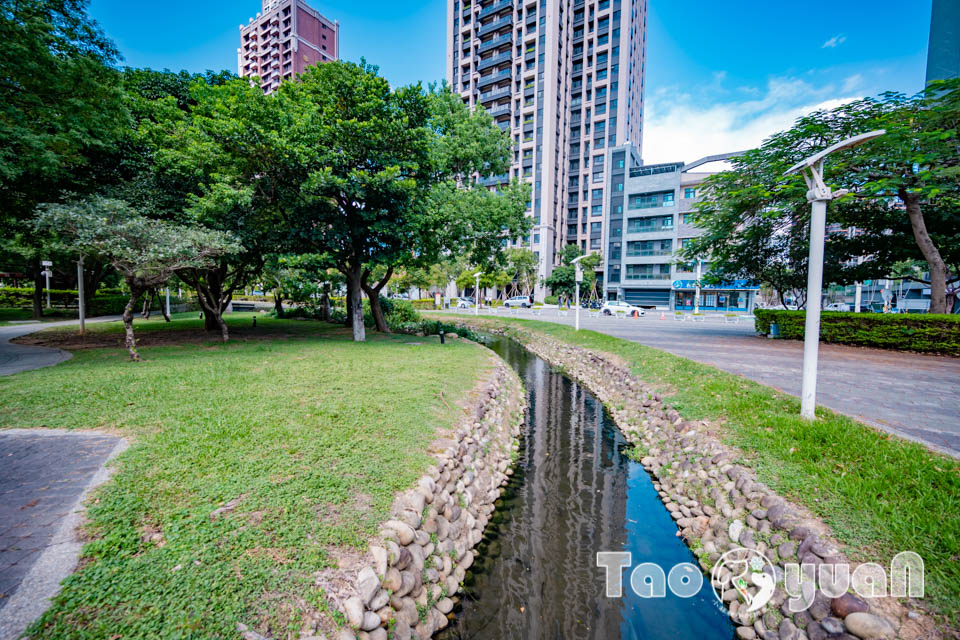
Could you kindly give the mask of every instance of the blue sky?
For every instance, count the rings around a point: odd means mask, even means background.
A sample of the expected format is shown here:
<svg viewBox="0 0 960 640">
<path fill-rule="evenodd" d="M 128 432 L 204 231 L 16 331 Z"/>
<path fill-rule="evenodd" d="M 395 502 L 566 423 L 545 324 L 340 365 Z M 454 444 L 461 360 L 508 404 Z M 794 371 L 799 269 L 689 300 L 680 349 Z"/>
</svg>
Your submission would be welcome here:
<svg viewBox="0 0 960 640">
<path fill-rule="evenodd" d="M 651 0 L 648 29 L 644 161 L 693 160 L 704 155 L 754 146 L 766 136 L 787 126 L 803 112 L 886 90 L 915 92 L 923 85 L 930 16 L 930 0 L 807 0 L 801 3 L 760 0 Z M 91 0 L 90 12 L 117 44 L 129 65 L 197 71 L 226 68 L 235 71 L 239 26 L 260 9 L 260 0 L 170 0 L 132 3 L 128 0 Z M 446 3 L 442 0 L 421 2 L 372 0 L 347 2 L 329 0 L 310 2 L 318 10 L 341 23 L 341 58 L 354 61 L 365 55 L 394 84 L 437 81 L 444 76 Z"/>
</svg>

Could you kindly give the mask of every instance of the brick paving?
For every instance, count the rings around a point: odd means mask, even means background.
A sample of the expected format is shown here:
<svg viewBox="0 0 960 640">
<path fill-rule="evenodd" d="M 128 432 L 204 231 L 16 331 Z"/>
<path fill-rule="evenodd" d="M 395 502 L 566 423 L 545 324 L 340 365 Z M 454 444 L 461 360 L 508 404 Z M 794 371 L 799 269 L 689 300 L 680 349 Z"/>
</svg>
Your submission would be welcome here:
<svg viewBox="0 0 960 640">
<path fill-rule="evenodd" d="M 121 439 L 111 435 L 54 430 L 0 430 L 0 622 L 0 637 L 4 637 L 4 625 L 18 613 L 5 610 L 43 553 L 52 546 L 64 542 L 55 538 L 62 523 L 74 512 L 83 493 Z M 43 592 L 41 599 L 53 594 Z"/>
</svg>

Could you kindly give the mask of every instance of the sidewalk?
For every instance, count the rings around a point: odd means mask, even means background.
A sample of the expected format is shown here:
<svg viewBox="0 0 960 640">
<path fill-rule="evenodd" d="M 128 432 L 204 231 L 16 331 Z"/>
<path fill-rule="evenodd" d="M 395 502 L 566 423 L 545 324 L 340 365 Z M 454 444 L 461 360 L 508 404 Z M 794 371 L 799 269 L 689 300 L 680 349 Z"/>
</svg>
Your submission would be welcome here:
<svg viewBox="0 0 960 640">
<path fill-rule="evenodd" d="M 39 322 L 35 323 L 0 326 L 0 376 L 4 376 L 57 364 L 72 357 L 70 353 L 61 349 L 11 344 L 10 340 L 45 329 L 49 328 L 79 325 L 79 320 L 69 320 L 60 322 Z M 118 315 L 86 319 L 87 323 L 118 321 L 122 317 Z"/>
</svg>

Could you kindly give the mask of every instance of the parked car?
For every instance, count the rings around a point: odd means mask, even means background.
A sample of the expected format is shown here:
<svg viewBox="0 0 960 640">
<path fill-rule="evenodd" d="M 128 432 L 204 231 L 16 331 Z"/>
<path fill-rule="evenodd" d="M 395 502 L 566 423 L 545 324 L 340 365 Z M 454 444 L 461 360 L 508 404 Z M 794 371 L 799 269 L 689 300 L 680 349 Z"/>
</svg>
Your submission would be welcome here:
<svg viewBox="0 0 960 640">
<path fill-rule="evenodd" d="M 473 298 L 468 296 L 463 296 L 458 299 L 457 308 L 469 308 L 475 305 Z"/>
<path fill-rule="evenodd" d="M 824 307 L 824 311 L 849 312 L 851 311 L 851 307 L 849 304 L 840 302 L 836 302 L 828 304 Z"/>
<path fill-rule="evenodd" d="M 515 296 L 508 299 L 503 302 L 503 306 L 508 308 L 517 307 L 523 308 L 527 308 L 531 306 L 529 300 L 528 296 Z"/>
<path fill-rule="evenodd" d="M 607 301 L 601 309 L 601 313 L 608 316 L 618 313 L 623 313 L 629 316 L 644 316 L 645 312 L 642 308 L 635 306 L 623 301 Z"/>
</svg>

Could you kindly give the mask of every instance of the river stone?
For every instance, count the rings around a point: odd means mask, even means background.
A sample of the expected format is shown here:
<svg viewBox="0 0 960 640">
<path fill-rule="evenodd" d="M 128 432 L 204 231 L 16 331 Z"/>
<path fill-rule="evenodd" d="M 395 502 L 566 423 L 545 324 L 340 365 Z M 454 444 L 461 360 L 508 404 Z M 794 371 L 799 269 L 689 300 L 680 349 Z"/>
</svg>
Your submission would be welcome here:
<svg viewBox="0 0 960 640">
<path fill-rule="evenodd" d="M 743 626 L 736 628 L 736 636 L 742 640 L 754 640 L 757 636 L 756 631 L 752 627 Z"/>
<path fill-rule="evenodd" d="M 737 519 L 730 523 L 728 531 L 728 535 L 731 541 L 735 543 L 739 542 L 740 536 L 744 528 L 744 524 L 741 520 Z"/>
<path fill-rule="evenodd" d="M 853 612 L 844 619 L 844 624 L 850 633 L 862 639 L 868 639 L 893 638 L 895 635 L 895 630 L 891 624 L 885 619 L 869 613 L 863 612 Z"/>
<path fill-rule="evenodd" d="M 385 606 L 388 604 L 390 596 L 386 590 L 381 589 L 373 599 L 368 607 L 372 610 L 378 611 L 378 614 L 383 609 L 391 610 Z"/>
<path fill-rule="evenodd" d="M 444 614 L 448 614 L 453 609 L 454 605 L 453 600 L 448 597 L 445 597 L 437 602 L 436 606 L 439 611 Z"/>
<path fill-rule="evenodd" d="M 819 621 L 820 624 L 827 633 L 832 634 L 839 634 L 844 632 L 843 622 L 835 617 L 826 617 Z"/>
<path fill-rule="evenodd" d="M 412 627 L 405 621 L 397 621 L 393 627 L 393 640 L 411 640 L 412 636 Z"/>
<path fill-rule="evenodd" d="M 792 621 L 788 619 L 783 619 L 780 624 L 778 630 L 779 640 L 794 640 L 798 637 L 797 628 Z"/>
<path fill-rule="evenodd" d="M 372 545 L 370 548 L 370 552 L 374 560 L 374 568 L 377 576 L 383 578 L 386 572 L 388 565 L 388 551 L 382 547 Z"/>
<path fill-rule="evenodd" d="M 396 567 L 390 567 L 386 573 L 383 582 L 383 587 L 391 592 L 395 592 L 399 590 L 402 584 L 401 573 Z"/>
<path fill-rule="evenodd" d="M 368 640 L 388 640 L 388 634 L 386 630 L 381 627 L 373 630 L 368 635 Z"/>
<path fill-rule="evenodd" d="M 857 612 L 866 612 L 869 608 L 865 601 L 850 593 L 846 593 L 841 596 L 831 601 L 831 609 L 835 616 L 841 619 L 845 619 L 849 614 Z"/>
<path fill-rule="evenodd" d="M 369 605 L 379 589 L 380 585 L 379 579 L 373 569 L 369 567 L 366 567 L 359 572 L 357 580 L 357 589 L 360 597 L 365 605 Z"/>
<path fill-rule="evenodd" d="M 796 548 L 795 543 L 788 541 L 779 545 L 777 549 L 778 555 L 783 559 L 787 559 L 792 558 L 795 552 Z"/>
<path fill-rule="evenodd" d="M 370 631 L 379 627 L 381 623 L 380 616 L 371 611 L 366 611 L 363 616 L 361 627 L 363 631 Z"/>
<path fill-rule="evenodd" d="M 386 527 L 395 531 L 400 544 L 405 546 L 411 543 L 415 538 L 415 530 L 409 525 L 407 523 L 396 520 L 390 520 L 385 523 Z"/>
<path fill-rule="evenodd" d="M 360 597 L 350 597 L 344 604 L 344 611 L 348 624 L 353 628 L 358 629 L 362 626 L 364 619 L 364 604 Z"/>
<path fill-rule="evenodd" d="M 337 637 L 337 640 L 356 640 L 356 636 L 353 632 L 348 629 L 344 628 L 345 629 L 341 629 Z"/>
</svg>

